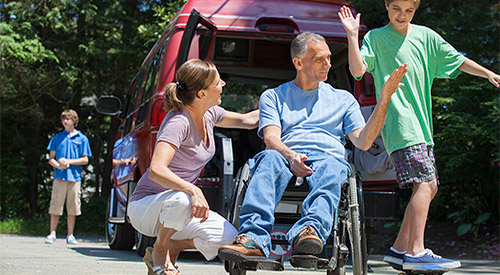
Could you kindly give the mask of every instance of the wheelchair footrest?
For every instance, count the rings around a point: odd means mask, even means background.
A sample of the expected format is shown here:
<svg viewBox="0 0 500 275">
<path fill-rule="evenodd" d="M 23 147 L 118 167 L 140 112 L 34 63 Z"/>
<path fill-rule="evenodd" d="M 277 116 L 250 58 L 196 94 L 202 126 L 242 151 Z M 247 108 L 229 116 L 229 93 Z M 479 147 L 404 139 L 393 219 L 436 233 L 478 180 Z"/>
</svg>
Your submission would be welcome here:
<svg viewBox="0 0 500 275">
<path fill-rule="evenodd" d="M 237 264 L 240 270 L 253 270 L 255 271 L 259 269 L 264 270 L 283 271 L 284 269 L 284 263 L 276 260 L 266 259 L 260 259 L 258 260 L 248 260 L 242 261 L 238 263 Z"/>
<path fill-rule="evenodd" d="M 294 255 L 290 258 L 290 262 L 293 267 L 307 268 L 320 269 L 329 269 L 328 265 L 329 261 L 328 260 L 323 258 L 319 258 L 313 255 Z"/>
</svg>

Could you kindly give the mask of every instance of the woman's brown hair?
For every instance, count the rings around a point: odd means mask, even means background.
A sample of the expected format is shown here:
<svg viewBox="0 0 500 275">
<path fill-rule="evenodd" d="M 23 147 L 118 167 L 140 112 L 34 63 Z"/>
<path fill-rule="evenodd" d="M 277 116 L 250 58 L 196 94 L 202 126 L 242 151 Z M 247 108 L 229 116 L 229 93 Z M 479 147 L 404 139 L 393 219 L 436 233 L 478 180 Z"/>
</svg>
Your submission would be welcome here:
<svg viewBox="0 0 500 275">
<path fill-rule="evenodd" d="M 217 70 L 214 64 L 210 62 L 197 59 L 191 59 L 183 64 L 178 70 L 176 74 L 176 83 L 170 83 L 166 86 L 164 94 L 165 110 L 167 112 L 172 109 L 176 111 L 181 111 L 185 105 L 191 104 L 197 96 L 198 92 L 203 89 L 207 89 L 215 80 L 217 76 Z"/>
</svg>

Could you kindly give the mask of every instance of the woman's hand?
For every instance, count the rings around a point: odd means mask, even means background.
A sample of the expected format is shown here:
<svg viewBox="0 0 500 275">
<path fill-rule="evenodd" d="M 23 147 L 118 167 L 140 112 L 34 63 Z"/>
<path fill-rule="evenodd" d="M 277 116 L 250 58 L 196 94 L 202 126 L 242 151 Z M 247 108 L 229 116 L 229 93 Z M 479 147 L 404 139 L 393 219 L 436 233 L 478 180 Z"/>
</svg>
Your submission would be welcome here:
<svg viewBox="0 0 500 275">
<path fill-rule="evenodd" d="M 201 223 L 207 220 L 209 216 L 209 205 L 200 188 L 194 185 L 190 193 L 191 197 L 191 203 L 192 209 L 191 218 L 195 217 L 196 218 L 201 218 L 200 224 Z"/>
</svg>

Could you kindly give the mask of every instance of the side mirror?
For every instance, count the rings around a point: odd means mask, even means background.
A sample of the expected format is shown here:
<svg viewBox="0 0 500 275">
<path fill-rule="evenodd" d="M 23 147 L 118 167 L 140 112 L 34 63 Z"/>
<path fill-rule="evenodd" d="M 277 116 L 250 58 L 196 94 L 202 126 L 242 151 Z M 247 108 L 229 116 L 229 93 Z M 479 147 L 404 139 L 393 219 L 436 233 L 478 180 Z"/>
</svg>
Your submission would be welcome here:
<svg viewBox="0 0 500 275">
<path fill-rule="evenodd" d="M 119 98 L 115 96 L 105 95 L 103 96 L 102 96 L 97 99 L 96 108 L 97 112 L 98 112 L 105 115 L 109 115 L 113 116 L 121 114 L 121 102 Z"/>
</svg>

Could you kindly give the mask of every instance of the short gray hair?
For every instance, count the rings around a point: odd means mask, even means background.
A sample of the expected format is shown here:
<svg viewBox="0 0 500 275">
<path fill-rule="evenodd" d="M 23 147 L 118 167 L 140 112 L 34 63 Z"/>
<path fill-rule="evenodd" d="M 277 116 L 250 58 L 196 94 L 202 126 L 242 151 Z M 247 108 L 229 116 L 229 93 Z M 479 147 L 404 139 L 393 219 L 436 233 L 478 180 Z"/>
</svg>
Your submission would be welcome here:
<svg viewBox="0 0 500 275">
<path fill-rule="evenodd" d="M 300 34 L 292 41 L 291 46 L 291 56 L 292 60 L 296 57 L 302 58 L 307 51 L 308 49 L 308 45 L 310 42 L 314 42 L 319 43 L 326 42 L 324 37 L 318 34 L 310 32 L 305 32 Z"/>
</svg>

